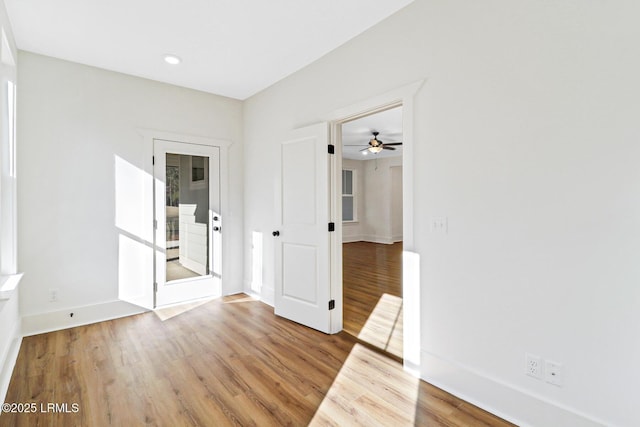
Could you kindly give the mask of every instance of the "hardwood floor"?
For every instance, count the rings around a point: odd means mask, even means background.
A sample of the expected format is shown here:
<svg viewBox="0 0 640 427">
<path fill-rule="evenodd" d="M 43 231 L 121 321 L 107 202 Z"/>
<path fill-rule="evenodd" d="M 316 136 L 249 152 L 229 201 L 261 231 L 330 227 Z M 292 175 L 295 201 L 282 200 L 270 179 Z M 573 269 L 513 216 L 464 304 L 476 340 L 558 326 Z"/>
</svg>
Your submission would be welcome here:
<svg viewBox="0 0 640 427">
<path fill-rule="evenodd" d="M 402 314 L 402 241 L 391 245 L 366 242 L 343 243 L 343 330 L 358 338 L 402 360 L 403 327 Z"/>
<path fill-rule="evenodd" d="M 405 373 L 399 363 L 360 344 L 349 334 L 326 335 L 275 316 L 272 308 L 245 295 L 237 295 L 212 301 L 175 308 L 24 338 L 5 402 L 37 404 L 37 413 L 5 413 L 0 416 L 0 426 L 194 426 L 255 425 L 262 426 L 349 425 L 506 426 L 510 424 Z M 59 404 L 56 411 L 47 411 L 48 403 Z"/>
</svg>

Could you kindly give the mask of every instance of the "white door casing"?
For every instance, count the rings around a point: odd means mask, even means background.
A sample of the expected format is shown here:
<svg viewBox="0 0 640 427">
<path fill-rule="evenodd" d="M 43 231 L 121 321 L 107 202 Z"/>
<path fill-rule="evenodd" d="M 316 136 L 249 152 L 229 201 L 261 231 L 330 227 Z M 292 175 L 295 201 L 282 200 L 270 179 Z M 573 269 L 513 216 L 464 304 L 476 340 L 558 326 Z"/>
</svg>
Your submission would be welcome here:
<svg viewBox="0 0 640 427">
<path fill-rule="evenodd" d="M 414 222 L 413 213 L 414 175 L 413 158 L 414 147 L 413 138 L 414 110 L 414 96 L 425 85 L 425 80 L 420 80 L 389 91 L 349 106 L 332 111 L 322 116 L 322 119 L 332 123 L 336 148 L 336 163 L 333 174 L 335 178 L 332 188 L 332 199 L 336 201 L 333 207 L 336 217 L 341 211 L 341 189 L 340 185 L 342 164 L 340 136 L 340 126 L 344 122 L 400 105 L 403 107 L 403 163 L 402 180 L 403 194 L 402 212 L 403 221 L 403 276 L 402 280 L 403 308 L 403 353 L 404 369 L 418 378 L 420 371 L 421 345 L 420 326 L 421 322 L 420 267 L 420 257 L 416 250 L 414 242 Z M 333 289 L 336 306 L 340 311 L 333 314 L 334 319 L 342 319 L 342 254 L 341 250 L 342 240 L 342 229 L 339 225 L 336 229 L 337 235 L 331 242 L 332 262 L 335 268 L 331 269 Z"/>
<path fill-rule="evenodd" d="M 153 139 L 154 159 L 153 169 L 154 181 L 154 207 L 155 229 L 154 235 L 155 273 L 155 307 L 201 298 L 220 296 L 222 292 L 221 285 L 221 227 L 220 202 L 220 151 L 218 147 L 196 144 Z M 193 218 L 193 206 L 185 204 L 179 208 L 180 224 L 180 263 L 199 274 L 199 276 L 166 282 L 166 267 L 167 263 L 165 187 L 166 179 L 166 157 L 168 153 L 173 154 L 204 157 L 208 158 L 209 198 L 208 210 L 206 223 L 197 223 Z"/>
<path fill-rule="evenodd" d="M 293 131 L 280 147 L 281 163 L 279 192 L 276 203 L 278 213 L 277 217 L 279 225 L 274 234 L 275 244 L 276 276 L 275 295 L 275 314 L 326 333 L 331 333 L 331 319 L 329 307 L 331 289 L 330 282 L 330 234 L 328 230 L 329 216 L 329 156 L 327 149 L 329 142 L 329 127 L 326 122 Z"/>
</svg>

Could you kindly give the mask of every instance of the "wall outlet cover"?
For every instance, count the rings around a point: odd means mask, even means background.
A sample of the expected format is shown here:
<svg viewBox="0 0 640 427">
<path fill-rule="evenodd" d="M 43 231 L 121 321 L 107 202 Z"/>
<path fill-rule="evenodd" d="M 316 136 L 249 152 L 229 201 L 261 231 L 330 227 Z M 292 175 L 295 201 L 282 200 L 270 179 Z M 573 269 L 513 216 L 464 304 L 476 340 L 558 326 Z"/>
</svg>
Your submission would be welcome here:
<svg viewBox="0 0 640 427">
<path fill-rule="evenodd" d="M 545 382 L 558 386 L 562 386 L 564 377 L 563 372 L 563 367 L 562 363 L 557 362 L 549 360 L 545 361 Z"/>
<path fill-rule="evenodd" d="M 542 357 L 538 356 L 529 353 L 525 353 L 525 374 L 534 378 L 541 380 L 542 378 Z"/>
</svg>

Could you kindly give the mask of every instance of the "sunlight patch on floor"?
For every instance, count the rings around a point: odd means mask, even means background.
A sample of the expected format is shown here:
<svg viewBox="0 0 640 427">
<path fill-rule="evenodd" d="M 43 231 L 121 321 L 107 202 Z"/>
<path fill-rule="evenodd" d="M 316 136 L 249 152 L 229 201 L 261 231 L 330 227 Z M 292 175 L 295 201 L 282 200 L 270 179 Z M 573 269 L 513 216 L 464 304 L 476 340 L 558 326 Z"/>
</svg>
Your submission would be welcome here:
<svg viewBox="0 0 640 427">
<path fill-rule="evenodd" d="M 414 426 L 419 387 L 419 380 L 404 372 L 401 364 L 357 343 L 353 348 L 310 423 L 313 426 L 335 425 L 392 426 Z"/>
<path fill-rule="evenodd" d="M 358 335 L 359 339 L 396 356 L 402 358 L 403 354 L 403 298 L 385 293 L 381 296 L 362 329 Z"/>
<path fill-rule="evenodd" d="M 163 307 L 155 309 L 154 312 L 159 319 L 165 321 L 172 318 L 185 313 L 191 310 L 201 306 L 211 301 L 211 299 L 205 299 Z"/>
<path fill-rule="evenodd" d="M 256 298 L 242 294 L 237 294 L 239 295 L 233 295 L 225 297 L 223 301 L 226 304 L 237 303 L 254 302 L 258 301 Z"/>
</svg>

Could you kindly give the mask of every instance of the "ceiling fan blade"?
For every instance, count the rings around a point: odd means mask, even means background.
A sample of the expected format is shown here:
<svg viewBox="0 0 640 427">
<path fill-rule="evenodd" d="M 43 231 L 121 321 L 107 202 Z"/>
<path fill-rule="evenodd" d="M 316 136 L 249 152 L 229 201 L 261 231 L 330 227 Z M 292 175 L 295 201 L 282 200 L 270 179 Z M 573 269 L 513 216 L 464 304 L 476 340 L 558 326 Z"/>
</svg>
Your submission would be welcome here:
<svg viewBox="0 0 640 427">
<path fill-rule="evenodd" d="M 394 142 L 392 143 L 386 143 L 383 145 L 390 146 L 396 146 L 404 144 L 401 142 Z"/>
<path fill-rule="evenodd" d="M 361 147 L 364 145 L 362 144 L 343 144 L 343 146 L 357 147 Z"/>
<path fill-rule="evenodd" d="M 388 147 L 387 145 L 383 145 L 383 147 L 381 148 L 388 150 L 396 150 L 396 148 L 394 147 Z"/>
<path fill-rule="evenodd" d="M 366 147 L 360 150 L 359 151 L 361 152 L 369 149 L 369 147 Z"/>
</svg>

